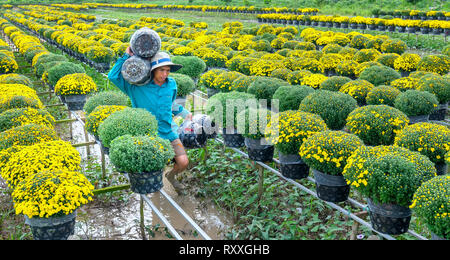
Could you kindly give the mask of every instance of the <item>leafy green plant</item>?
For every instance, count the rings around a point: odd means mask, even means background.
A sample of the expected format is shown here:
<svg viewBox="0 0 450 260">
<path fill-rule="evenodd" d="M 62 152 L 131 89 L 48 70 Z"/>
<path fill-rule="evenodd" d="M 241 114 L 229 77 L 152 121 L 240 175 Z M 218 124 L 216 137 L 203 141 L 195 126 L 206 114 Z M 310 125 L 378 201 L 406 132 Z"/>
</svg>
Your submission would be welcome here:
<svg viewBox="0 0 450 260">
<path fill-rule="evenodd" d="M 351 79 L 347 77 L 339 76 L 332 76 L 327 79 L 320 84 L 320 89 L 324 90 L 337 91 L 345 84 L 351 81 Z"/>
<path fill-rule="evenodd" d="M 412 90 L 408 90 L 398 95 L 394 102 L 394 106 L 398 109 L 403 112 L 408 116 L 412 116 L 427 115 L 431 114 L 435 108 L 438 104 L 438 101 L 435 95 L 430 93 L 427 91 Z"/>
<path fill-rule="evenodd" d="M 154 115 L 144 109 L 140 108 L 130 108 L 128 107 L 124 109 L 116 112 L 112 114 L 103 121 L 98 128 L 98 132 L 99 138 L 104 146 L 109 148 L 111 141 L 115 139 L 116 137 L 128 134 L 136 136 L 139 135 L 143 135 L 156 136 L 158 132 L 158 123 Z"/>
<path fill-rule="evenodd" d="M 300 110 L 303 111 L 316 114 L 320 116 L 326 123 L 329 128 L 335 130 L 340 130 L 345 126 L 347 117 L 353 110 L 357 108 L 357 104 L 356 100 L 347 94 L 325 90 L 318 90 L 304 98 L 299 107 Z"/>
<path fill-rule="evenodd" d="M 171 72 L 170 77 L 174 78 L 177 84 L 177 96 L 180 97 L 184 97 L 189 94 L 193 91 L 195 90 L 195 84 L 191 77 L 188 76 L 183 74 L 177 73 L 172 73 Z"/>
<path fill-rule="evenodd" d="M 362 71 L 360 75 L 360 79 L 366 80 L 370 82 L 376 86 L 381 85 L 389 85 L 391 81 L 401 78 L 401 75 L 393 69 L 389 67 L 385 66 L 372 66 L 368 68 L 367 68 Z"/>
<path fill-rule="evenodd" d="M 422 183 L 433 178 L 436 174 L 436 170 L 433 163 L 425 156 L 401 147 L 391 146 L 385 146 L 367 147 L 363 146 L 355 151 L 349 158 L 343 174 L 346 179 L 348 184 L 353 188 L 376 203 L 389 204 L 395 204 L 406 207 L 410 206 L 415 191 L 419 188 Z"/>
<path fill-rule="evenodd" d="M 434 164 L 441 164 L 445 163 L 444 158 L 450 148 L 448 144 L 450 143 L 450 131 L 448 127 L 436 124 L 422 122 L 424 123 L 417 123 L 406 127 L 396 135 L 394 144 L 400 147 L 406 148 L 412 151 L 416 151 L 428 157 Z"/>
<path fill-rule="evenodd" d="M 128 96 L 122 92 L 118 91 L 101 91 L 89 97 L 86 102 L 83 108 L 83 109 L 86 113 L 88 115 L 97 107 L 101 105 L 111 105 L 126 106 L 130 106 L 131 101 L 130 100 Z"/>
<path fill-rule="evenodd" d="M 395 136 L 401 130 L 408 125 L 409 121 L 408 117 L 404 113 L 397 109 L 386 105 L 366 105 L 368 106 L 361 107 L 354 110 L 350 113 L 346 120 L 347 121 L 346 126 L 349 131 L 362 139 L 366 145 L 389 145 L 393 144 Z"/>
<path fill-rule="evenodd" d="M 450 81 L 441 76 L 433 75 L 426 75 L 422 77 L 421 77 L 418 83 L 417 89 L 423 91 L 427 91 L 434 94 L 437 98 L 440 104 L 444 104 L 449 101 L 450 101 Z"/>
<path fill-rule="evenodd" d="M 314 88 L 307 86 L 292 85 L 288 86 L 282 86 L 277 89 L 273 95 L 273 99 L 279 99 L 279 110 L 280 112 L 288 110 L 297 110 L 300 104 L 305 97 L 314 92 Z"/>
<path fill-rule="evenodd" d="M 383 105 L 394 106 L 394 102 L 397 97 L 401 92 L 401 91 L 394 87 L 382 85 L 381 85 L 371 89 L 368 93 L 366 97 L 366 103 L 369 105 Z"/>
<path fill-rule="evenodd" d="M 277 89 L 281 86 L 290 84 L 280 79 L 274 78 L 264 77 L 260 77 L 255 80 L 255 81 L 251 83 L 247 91 L 249 94 L 253 94 L 258 99 L 264 99 L 268 100 L 272 99 L 273 96 Z"/>
<path fill-rule="evenodd" d="M 48 77 L 49 83 L 54 86 L 55 86 L 59 79 L 60 79 L 64 76 L 69 74 L 80 73 L 87 73 L 81 65 L 70 62 L 60 62 L 62 63 L 57 64 L 53 67 L 49 69 L 48 70 Z"/>
<path fill-rule="evenodd" d="M 243 110 L 248 105 L 252 105 L 255 109 L 257 105 L 256 100 L 254 95 L 247 93 L 235 91 L 229 92 L 216 94 L 208 99 L 207 107 L 206 108 L 206 112 L 217 125 L 222 127 L 231 126 L 235 127 L 237 123 L 236 119 L 237 117 L 237 113 Z M 254 100 L 251 104 L 246 102 Z M 227 121 L 232 119 L 232 122 Z"/>
<path fill-rule="evenodd" d="M 411 206 L 409 207 L 416 213 L 418 217 L 425 222 L 429 230 L 440 237 L 446 239 L 450 239 L 450 224 L 448 211 L 450 207 L 450 176 L 437 176 L 425 182 L 418 188 L 414 194 Z"/>
<path fill-rule="evenodd" d="M 205 62 L 201 59 L 195 56 L 173 56 L 172 58 L 172 62 L 183 65 L 183 67 L 177 71 L 177 73 L 184 74 L 189 76 L 192 78 L 198 78 L 205 71 L 206 67 L 206 66 Z"/>
<path fill-rule="evenodd" d="M 150 136 L 133 136 L 127 134 L 116 138 L 111 142 L 110 153 L 111 162 L 121 171 L 129 173 L 137 173 L 158 171 L 164 168 L 175 155 L 172 147 L 169 141 L 160 137 Z"/>
</svg>

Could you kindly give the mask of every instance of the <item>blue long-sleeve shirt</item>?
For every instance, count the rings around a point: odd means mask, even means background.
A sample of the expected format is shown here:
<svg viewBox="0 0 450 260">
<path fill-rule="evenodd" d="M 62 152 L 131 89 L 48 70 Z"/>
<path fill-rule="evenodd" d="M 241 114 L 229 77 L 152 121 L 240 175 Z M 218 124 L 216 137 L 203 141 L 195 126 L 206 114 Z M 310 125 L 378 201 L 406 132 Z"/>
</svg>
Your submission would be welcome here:
<svg viewBox="0 0 450 260">
<path fill-rule="evenodd" d="M 178 116 L 186 117 L 190 112 L 188 111 L 181 105 L 174 103 L 177 95 L 177 87 L 176 82 L 173 78 L 168 77 L 165 83 L 161 86 L 154 84 L 153 80 L 148 84 L 141 86 L 136 86 L 125 81 L 121 73 L 122 64 L 130 57 L 126 52 L 122 57 L 118 59 L 116 63 L 109 73 L 108 76 L 109 80 L 117 86 L 122 91 L 129 96 L 133 107 L 138 108 L 144 108 L 155 116 L 158 122 L 158 133 L 160 137 L 172 141 L 180 137 L 177 134 L 178 125 L 173 121 L 173 116 Z"/>
</svg>

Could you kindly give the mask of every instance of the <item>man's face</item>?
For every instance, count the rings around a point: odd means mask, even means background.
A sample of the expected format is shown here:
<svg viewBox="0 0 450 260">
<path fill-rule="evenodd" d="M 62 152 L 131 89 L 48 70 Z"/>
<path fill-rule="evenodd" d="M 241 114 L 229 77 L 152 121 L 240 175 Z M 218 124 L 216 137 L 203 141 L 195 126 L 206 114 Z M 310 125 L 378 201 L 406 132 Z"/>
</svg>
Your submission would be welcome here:
<svg viewBox="0 0 450 260">
<path fill-rule="evenodd" d="M 158 83 L 165 82 L 170 72 L 170 66 L 161 66 L 163 67 L 156 68 L 154 71 L 154 81 Z"/>
</svg>

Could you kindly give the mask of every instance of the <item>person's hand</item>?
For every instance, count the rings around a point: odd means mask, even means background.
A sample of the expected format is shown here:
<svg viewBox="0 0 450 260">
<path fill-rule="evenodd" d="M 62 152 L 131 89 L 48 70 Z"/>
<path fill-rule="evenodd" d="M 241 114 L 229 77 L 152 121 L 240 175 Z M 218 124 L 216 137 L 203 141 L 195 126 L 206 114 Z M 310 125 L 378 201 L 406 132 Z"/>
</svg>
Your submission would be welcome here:
<svg viewBox="0 0 450 260">
<path fill-rule="evenodd" d="M 126 50 L 126 52 L 129 56 L 133 56 L 134 55 L 132 51 L 131 50 L 130 46 L 128 46 Z"/>
</svg>

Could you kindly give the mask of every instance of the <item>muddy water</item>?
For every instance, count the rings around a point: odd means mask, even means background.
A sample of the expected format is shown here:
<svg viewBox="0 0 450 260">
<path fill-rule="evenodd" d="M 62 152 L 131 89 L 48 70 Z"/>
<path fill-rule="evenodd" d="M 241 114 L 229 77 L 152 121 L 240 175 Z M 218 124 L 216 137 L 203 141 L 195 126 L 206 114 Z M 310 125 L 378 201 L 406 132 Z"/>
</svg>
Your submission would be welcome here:
<svg viewBox="0 0 450 260">
<path fill-rule="evenodd" d="M 124 197 L 124 201 L 115 200 L 112 202 L 106 202 L 98 200 L 91 203 L 80 208 L 77 213 L 77 221 L 75 233 L 70 239 L 79 240 L 79 239 L 88 240 L 137 240 L 144 239 L 140 227 L 140 195 L 129 192 Z M 166 193 L 170 197 L 213 239 L 225 239 L 226 230 L 231 227 L 232 223 L 231 217 L 225 212 L 219 211 L 213 203 L 200 200 L 192 195 L 178 195 L 173 189 L 170 183 L 164 177 L 163 182 L 163 189 Z M 157 209 L 164 215 L 180 236 L 184 239 L 203 239 L 188 222 L 169 202 L 159 191 L 148 196 Z M 144 211 L 145 239 L 175 239 L 170 234 L 164 224 L 148 205 L 144 201 Z M 80 122 L 74 122 L 72 125 L 72 143 L 79 143 L 93 141 L 93 137 L 89 135 L 87 140 L 84 131 L 84 125 Z M 99 145 L 90 145 L 89 150 L 85 147 L 81 147 L 77 148 L 83 159 L 89 154 L 98 158 L 98 163 L 101 163 L 100 149 Z M 106 167 L 110 170 L 113 166 L 110 164 L 108 156 L 105 156 Z M 85 115 L 79 114 L 80 118 Z"/>
</svg>

